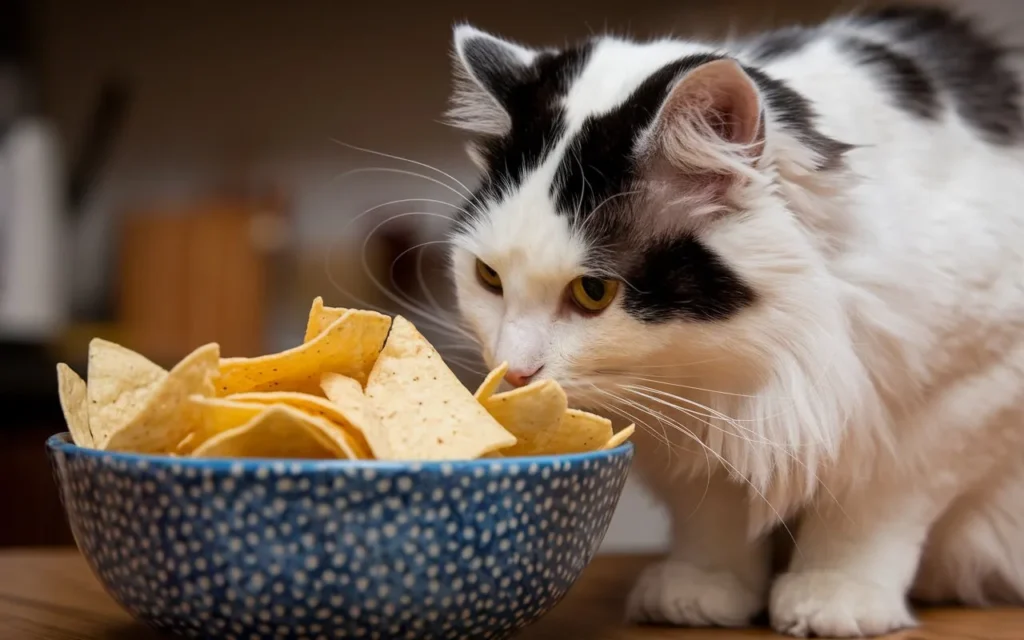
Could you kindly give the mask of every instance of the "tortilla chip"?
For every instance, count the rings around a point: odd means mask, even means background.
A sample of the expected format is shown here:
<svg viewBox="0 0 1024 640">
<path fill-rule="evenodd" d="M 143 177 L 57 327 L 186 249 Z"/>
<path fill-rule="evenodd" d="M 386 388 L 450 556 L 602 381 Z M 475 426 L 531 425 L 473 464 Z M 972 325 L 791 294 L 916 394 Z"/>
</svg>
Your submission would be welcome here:
<svg viewBox="0 0 1024 640">
<path fill-rule="evenodd" d="M 343 316 L 349 309 L 337 307 L 325 307 L 322 298 L 318 296 L 313 302 L 308 318 L 306 330 L 303 342 L 308 342 L 322 333 L 325 329 Z"/>
<path fill-rule="evenodd" d="M 270 407 L 283 407 L 296 410 L 303 414 L 312 427 L 322 432 L 334 442 L 340 458 L 365 459 L 371 456 L 366 444 L 354 430 L 327 400 L 302 394 L 288 394 L 292 402 L 271 402 L 267 396 L 281 396 L 285 394 L 241 394 L 227 398 L 211 398 L 195 397 L 191 400 L 202 408 L 202 429 L 196 432 L 197 439 L 191 442 L 192 450 L 197 449 L 210 439 L 246 424 L 265 412 Z M 328 409 L 323 412 L 308 411 L 294 403 L 296 396 L 318 400 Z M 263 401 L 256 401 L 250 398 L 259 398 Z M 338 416 L 339 420 L 334 420 L 332 416 Z"/>
<path fill-rule="evenodd" d="M 365 394 L 360 384 L 355 380 L 339 374 L 328 373 L 321 378 L 321 387 L 330 402 L 343 417 L 345 421 L 361 433 L 374 457 L 380 459 L 391 459 L 391 449 L 387 434 L 381 421 L 369 399 Z"/>
<path fill-rule="evenodd" d="M 569 409 L 563 417 L 557 429 L 545 438 L 548 451 L 553 454 L 561 454 L 578 453 L 598 450 L 613 437 L 612 422 L 606 418 L 580 410 Z"/>
<path fill-rule="evenodd" d="M 97 338 L 90 342 L 88 360 L 88 378 L 89 422 L 94 444 L 101 445 L 107 441 L 111 435 L 138 417 L 149 401 L 155 389 L 166 380 L 168 373 L 162 368 L 135 352 L 114 343 Z"/>
<path fill-rule="evenodd" d="M 332 428 L 317 423 L 324 421 L 285 405 L 274 405 L 264 408 L 256 417 L 244 424 L 217 435 L 201 445 L 192 453 L 194 457 L 332 459 L 346 456 L 345 452 L 339 447 L 337 441 L 328 435 Z"/>
<path fill-rule="evenodd" d="M 188 401 L 196 407 L 197 417 L 196 429 L 191 433 L 192 439 L 185 438 L 177 447 L 178 452 L 186 453 L 213 437 L 247 423 L 265 410 L 265 406 L 260 404 L 252 404 L 234 401 L 230 399 L 204 396 L 192 396 Z"/>
<path fill-rule="evenodd" d="M 541 380 L 511 391 L 492 396 L 484 404 L 487 410 L 518 439 L 517 445 L 501 450 L 507 457 L 568 454 L 599 450 L 614 437 L 611 421 L 593 414 L 567 408 L 567 400 L 564 392 L 555 380 Z"/>
<path fill-rule="evenodd" d="M 59 363 L 57 367 L 59 397 L 63 413 L 74 444 L 81 447 L 94 448 L 95 444 L 90 428 L 88 410 L 89 406 L 87 385 L 73 370 L 64 363 Z"/>
<path fill-rule="evenodd" d="M 497 390 L 508 371 L 509 367 L 508 362 L 502 362 L 499 366 L 490 372 L 478 388 L 474 395 L 478 401 L 483 402 L 494 394 Z"/>
<path fill-rule="evenodd" d="M 389 459 L 423 460 L 474 459 L 516 443 L 515 437 L 503 428 L 479 403 L 445 364 L 438 353 L 410 322 L 400 316 L 395 318 L 387 341 L 370 374 L 366 387 L 366 395 L 371 401 L 388 436 Z"/>
<path fill-rule="evenodd" d="M 568 408 L 567 396 L 555 380 L 547 379 L 534 382 L 520 388 L 491 396 L 482 403 L 486 410 L 501 424 L 518 439 L 517 445 L 502 451 L 506 455 L 538 455 L 537 450 L 546 447 L 547 437 L 556 431 Z"/>
<path fill-rule="evenodd" d="M 109 450 L 142 453 L 167 453 L 173 451 L 188 434 L 196 430 L 200 416 L 196 405 L 188 401 L 192 395 L 213 395 L 214 389 L 211 380 L 216 373 L 219 360 L 219 345 L 209 344 L 198 349 L 181 361 L 153 388 L 145 399 L 140 398 L 138 403 L 141 408 L 130 421 L 109 435 L 107 440 L 98 442 L 100 448 Z"/>
<path fill-rule="evenodd" d="M 250 392 L 230 396 L 229 399 L 249 403 L 256 403 L 265 405 L 274 404 L 284 404 L 298 409 L 314 416 L 322 417 L 338 427 L 345 430 L 349 436 L 349 444 L 357 453 L 359 458 L 367 458 L 371 456 L 369 445 L 358 427 L 350 422 L 347 416 L 340 411 L 336 405 L 326 398 L 303 393 L 291 392 Z M 352 381 L 362 394 L 363 392 L 357 381 Z"/>
<path fill-rule="evenodd" d="M 347 419 L 329 399 L 304 393 L 283 392 L 251 392 L 235 394 L 224 399 L 245 403 L 261 405 L 284 404 L 343 425 L 347 423 Z"/>
<path fill-rule="evenodd" d="M 602 450 L 608 450 L 616 448 L 624 444 L 628 441 L 635 431 L 635 424 L 630 424 L 630 425 L 621 430 L 613 435 L 604 446 L 601 447 Z"/>
<path fill-rule="evenodd" d="M 349 310 L 310 341 L 280 353 L 252 358 L 229 358 L 221 361 L 220 372 L 215 382 L 218 396 L 227 396 L 246 392 L 291 391 L 318 394 L 321 375 L 329 372 L 340 373 L 364 382 L 385 340 L 390 324 L 390 317 L 371 311 Z"/>
</svg>

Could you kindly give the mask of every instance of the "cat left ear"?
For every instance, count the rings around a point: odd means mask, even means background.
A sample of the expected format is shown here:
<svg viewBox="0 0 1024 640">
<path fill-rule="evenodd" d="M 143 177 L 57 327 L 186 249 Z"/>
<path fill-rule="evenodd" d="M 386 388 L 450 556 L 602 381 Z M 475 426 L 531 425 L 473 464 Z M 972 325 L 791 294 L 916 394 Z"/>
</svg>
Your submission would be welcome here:
<svg viewBox="0 0 1024 640">
<path fill-rule="evenodd" d="M 670 91 L 661 108 L 651 132 L 650 141 L 670 165 L 688 172 L 694 171 L 721 174 L 746 173 L 756 164 L 763 150 L 765 133 L 761 94 L 753 80 L 735 60 L 721 59 L 708 62 L 687 73 Z"/>
<path fill-rule="evenodd" d="M 448 121 L 453 126 L 479 134 L 502 136 L 512 128 L 507 106 L 512 91 L 523 82 L 537 52 L 517 44 L 506 41 L 467 25 L 459 25 L 454 30 L 454 88 L 448 113 Z"/>
</svg>

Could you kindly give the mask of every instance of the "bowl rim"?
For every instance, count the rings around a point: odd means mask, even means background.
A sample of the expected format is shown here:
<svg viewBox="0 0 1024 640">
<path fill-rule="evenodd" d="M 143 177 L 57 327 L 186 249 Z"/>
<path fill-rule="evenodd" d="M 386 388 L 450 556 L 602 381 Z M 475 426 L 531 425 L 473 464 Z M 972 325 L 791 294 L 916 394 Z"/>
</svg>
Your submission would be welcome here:
<svg viewBox="0 0 1024 640">
<path fill-rule="evenodd" d="M 338 459 L 322 460 L 283 458 L 198 458 L 106 451 L 78 446 L 73 443 L 69 432 L 59 432 L 47 438 L 46 447 L 50 455 L 59 452 L 67 456 L 86 457 L 137 464 L 144 462 L 152 466 L 167 467 L 176 466 L 228 471 L 252 471 L 284 466 L 293 472 L 357 469 L 368 469 L 399 472 L 418 471 L 429 471 L 444 472 L 450 470 L 523 467 L 534 465 L 542 467 L 566 463 L 576 463 L 632 456 L 634 446 L 631 441 L 614 448 L 573 454 L 435 461 L 395 461 Z"/>
</svg>

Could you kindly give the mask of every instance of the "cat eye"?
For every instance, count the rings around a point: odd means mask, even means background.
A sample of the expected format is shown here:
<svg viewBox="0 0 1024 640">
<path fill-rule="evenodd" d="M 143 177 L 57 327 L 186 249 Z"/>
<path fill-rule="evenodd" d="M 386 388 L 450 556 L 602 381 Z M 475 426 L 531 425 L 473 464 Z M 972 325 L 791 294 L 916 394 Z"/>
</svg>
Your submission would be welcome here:
<svg viewBox="0 0 1024 640">
<path fill-rule="evenodd" d="M 591 313 L 600 312 L 609 306 L 617 293 L 619 284 L 616 280 L 598 278 L 590 276 L 582 276 L 575 279 L 570 283 L 569 291 L 573 301 L 581 310 Z"/>
<path fill-rule="evenodd" d="M 495 270 L 481 260 L 476 259 L 476 270 L 478 278 L 485 287 L 495 292 L 501 293 L 502 285 L 500 277 Z"/>
</svg>

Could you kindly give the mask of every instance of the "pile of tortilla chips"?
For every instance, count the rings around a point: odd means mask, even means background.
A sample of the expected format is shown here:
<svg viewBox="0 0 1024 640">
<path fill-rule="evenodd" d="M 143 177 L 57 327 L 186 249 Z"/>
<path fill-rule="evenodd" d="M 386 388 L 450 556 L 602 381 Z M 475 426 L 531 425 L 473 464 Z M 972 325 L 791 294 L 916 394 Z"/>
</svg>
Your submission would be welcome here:
<svg viewBox="0 0 1024 640">
<path fill-rule="evenodd" d="M 565 393 L 554 380 L 542 380 L 505 393 L 495 393 L 508 368 L 504 365 L 491 373 L 474 395 L 464 387 L 430 344 L 409 321 L 368 311 L 325 307 L 318 297 L 311 308 L 303 344 L 288 351 L 254 358 L 221 358 L 217 344 L 202 346 L 168 371 L 127 348 L 96 338 L 90 345 L 87 383 L 65 364 L 58 365 L 59 395 L 72 438 L 77 445 L 111 451 L 203 457 L 417 460 L 446 460 L 576 453 L 618 446 L 631 437 L 633 426 L 614 434 L 609 420 L 568 407 Z"/>
</svg>

